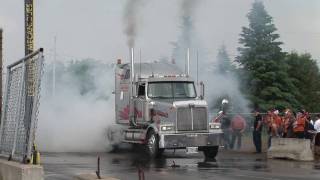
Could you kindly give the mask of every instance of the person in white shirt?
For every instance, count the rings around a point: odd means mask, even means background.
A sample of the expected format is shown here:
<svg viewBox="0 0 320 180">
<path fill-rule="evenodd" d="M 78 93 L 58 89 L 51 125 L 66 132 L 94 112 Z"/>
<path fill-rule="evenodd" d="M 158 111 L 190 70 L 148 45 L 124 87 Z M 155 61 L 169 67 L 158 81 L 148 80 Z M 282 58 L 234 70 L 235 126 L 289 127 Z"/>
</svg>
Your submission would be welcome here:
<svg viewBox="0 0 320 180">
<path fill-rule="evenodd" d="M 317 117 L 317 119 L 314 124 L 314 129 L 318 132 L 320 132 L 320 114 L 318 114 Z"/>
</svg>

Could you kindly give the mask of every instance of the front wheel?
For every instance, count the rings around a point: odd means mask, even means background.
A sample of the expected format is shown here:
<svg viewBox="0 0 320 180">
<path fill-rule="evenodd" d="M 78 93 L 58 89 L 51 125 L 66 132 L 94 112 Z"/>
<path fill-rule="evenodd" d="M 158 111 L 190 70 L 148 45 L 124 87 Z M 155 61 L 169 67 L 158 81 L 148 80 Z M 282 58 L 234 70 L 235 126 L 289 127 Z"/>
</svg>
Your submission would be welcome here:
<svg viewBox="0 0 320 180">
<path fill-rule="evenodd" d="M 215 161 L 215 158 L 218 152 L 219 146 L 206 146 L 208 147 L 203 147 L 199 148 L 203 151 L 205 157 L 205 161 Z"/>
<path fill-rule="evenodd" d="M 159 149 L 159 138 L 155 132 L 154 130 L 150 130 L 147 135 L 147 137 L 145 147 L 147 155 L 151 158 L 160 157 L 163 151 L 163 149 Z"/>
</svg>

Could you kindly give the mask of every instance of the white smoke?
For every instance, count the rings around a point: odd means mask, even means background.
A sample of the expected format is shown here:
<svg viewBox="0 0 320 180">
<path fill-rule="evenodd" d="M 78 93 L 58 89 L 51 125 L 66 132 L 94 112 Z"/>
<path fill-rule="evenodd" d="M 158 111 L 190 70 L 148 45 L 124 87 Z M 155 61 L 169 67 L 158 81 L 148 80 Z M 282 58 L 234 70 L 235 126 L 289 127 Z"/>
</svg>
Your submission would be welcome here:
<svg viewBox="0 0 320 180">
<path fill-rule="evenodd" d="M 114 123 L 114 99 L 112 94 L 114 82 L 113 76 L 114 72 L 112 68 L 99 68 L 91 65 L 87 71 L 92 78 L 79 83 L 79 74 L 68 71 L 57 71 L 55 97 L 52 96 L 51 75 L 50 67 L 47 65 L 43 81 L 41 102 L 39 112 L 39 118 L 37 135 L 36 139 L 40 150 L 48 152 L 84 152 L 93 151 L 98 152 L 106 150 L 108 143 L 105 135 L 107 126 Z M 79 87 L 87 84 L 91 84 L 94 88 L 84 95 Z"/>
<path fill-rule="evenodd" d="M 180 7 L 180 27 L 181 31 L 177 41 L 171 43 L 174 47 L 172 57 L 180 68 L 186 69 L 186 57 L 187 49 L 190 48 L 190 67 L 191 75 L 196 81 L 197 77 L 197 70 L 199 75 L 198 80 L 204 82 L 206 87 L 205 92 L 206 99 L 208 102 L 211 110 L 215 113 L 219 111 L 218 109 L 212 109 L 215 105 L 222 97 L 229 98 L 233 104 L 236 104 L 236 108 L 232 110 L 240 112 L 248 112 L 248 102 L 240 91 L 239 79 L 235 76 L 236 72 L 232 72 L 228 74 L 223 74 L 218 72 L 216 66 L 217 59 L 208 56 L 208 52 L 199 38 L 197 37 L 195 24 L 196 18 L 195 18 L 197 8 L 199 5 L 200 1 L 192 0 L 181 0 Z M 197 60 L 199 65 L 198 70 L 197 69 Z"/>
</svg>

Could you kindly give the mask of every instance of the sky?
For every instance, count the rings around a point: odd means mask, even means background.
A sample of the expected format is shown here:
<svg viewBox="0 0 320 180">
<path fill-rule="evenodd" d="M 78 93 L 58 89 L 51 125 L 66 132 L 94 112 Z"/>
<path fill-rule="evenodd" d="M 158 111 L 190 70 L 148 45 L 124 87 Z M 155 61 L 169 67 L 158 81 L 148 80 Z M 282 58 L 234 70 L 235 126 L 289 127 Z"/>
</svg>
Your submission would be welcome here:
<svg viewBox="0 0 320 180">
<path fill-rule="evenodd" d="M 108 62 L 114 62 L 119 58 L 127 60 L 129 54 L 126 37 L 124 32 L 125 26 L 123 18 L 126 0 L 34 0 L 35 4 L 35 48 L 44 47 L 47 62 L 52 59 L 55 36 L 57 40 L 57 48 L 58 60 L 65 61 L 73 59 L 92 58 Z M 255 0 L 196 0 L 197 4 L 193 10 L 194 32 L 209 58 L 215 59 L 219 47 L 223 44 L 227 47 L 230 57 L 234 58 L 238 53 L 236 49 L 240 46 L 238 41 L 242 26 L 248 26 L 247 14 L 251 8 L 251 3 Z M 272 17 L 280 35 L 280 40 L 285 43 L 282 48 L 286 51 L 309 52 L 314 59 L 320 60 L 320 24 L 320 0 L 263 0 L 267 11 Z M 154 61 L 164 57 L 171 57 L 173 46 L 169 43 L 177 40 L 181 31 L 179 27 L 181 23 L 181 0 L 146 0 L 139 9 L 137 23 L 136 52 L 141 49 L 142 61 Z M 4 30 L 4 64 L 6 65 L 23 57 L 24 53 L 24 5 L 23 0 L 0 0 L 0 25 Z"/>
</svg>

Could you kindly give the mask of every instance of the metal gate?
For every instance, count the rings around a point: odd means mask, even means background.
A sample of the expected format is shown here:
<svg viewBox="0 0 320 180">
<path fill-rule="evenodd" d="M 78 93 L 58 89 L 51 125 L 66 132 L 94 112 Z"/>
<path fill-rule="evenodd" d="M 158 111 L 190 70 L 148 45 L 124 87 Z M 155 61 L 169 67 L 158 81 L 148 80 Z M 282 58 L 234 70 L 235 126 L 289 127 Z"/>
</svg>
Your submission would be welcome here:
<svg viewBox="0 0 320 180">
<path fill-rule="evenodd" d="M 13 160 L 27 162 L 31 157 L 37 123 L 38 112 L 40 93 L 40 83 L 43 70 L 43 49 L 39 49 L 20 60 L 12 64 L 7 67 L 7 74 L 6 89 L 4 95 L 3 111 L 2 112 L 0 126 L 0 155 L 3 156 L 8 157 Z"/>
</svg>

